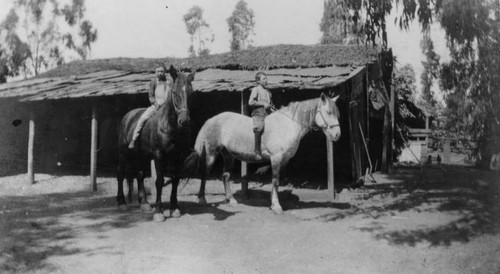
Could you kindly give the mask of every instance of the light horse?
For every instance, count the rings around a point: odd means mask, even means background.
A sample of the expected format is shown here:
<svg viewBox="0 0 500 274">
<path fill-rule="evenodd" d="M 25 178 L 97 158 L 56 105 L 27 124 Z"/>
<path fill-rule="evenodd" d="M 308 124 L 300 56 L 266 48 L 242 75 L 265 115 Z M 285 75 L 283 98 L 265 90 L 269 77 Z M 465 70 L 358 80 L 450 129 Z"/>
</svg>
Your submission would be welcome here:
<svg viewBox="0 0 500 274">
<path fill-rule="evenodd" d="M 188 75 L 178 72 L 172 65 L 168 71 L 173 80 L 167 88 L 168 92 L 167 100 L 145 124 L 137 141 L 136 148 L 132 150 L 128 149 L 134 129 L 140 116 L 144 112 L 145 108 L 131 110 L 122 118 L 118 131 L 118 138 L 119 158 L 117 170 L 118 189 L 117 200 L 119 206 L 127 208 L 123 191 L 123 181 L 126 176 L 129 187 L 128 199 L 130 203 L 134 177 L 137 177 L 139 201 L 142 210 L 151 210 L 144 188 L 144 174 L 150 160 L 154 160 L 156 171 L 156 206 L 154 217 L 155 221 L 164 221 L 161 197 L 167 166 L 171 172 L 171 178 L 172 188 L 170 202 L 170 214 L 174 217 L 180 217 L 177 201 L 177 187 L 183 166 L 183 162 L 190 149 L 190 143 L 191 135 L 188 103 L 192 92 L 192 82 L 194 78 L 194 72 Z"/>
<path fill-rule="evenodd" d="M 254 135 L 252 129 L 252 118 L 232 112 L 225 112 L 208 119 L 198 134 L 195 145 L 195 150 L 200 157 L 199 162 L 201 181 L 198 197 L 200 203 L 205 204 L 205 186 L 207 176 L 217 156 L 221 153 L 224 162 L 223 181 L 225 189 L 226 201 L 233 203 L 238 203 L 233 198 L 229 183 L 230 171 L 233 166 L 235 158 L 242 161 L 253 163 L 270 161 L 272 169 L 272 180 L 271 209 L 278 214 L 283 211 L 278 198 L 278 192 L 280 171 L 296 153 L 301 139 L 314 127 L 319 127 L 330 141 L 337 141 L 340 137 L 339 113 L 336 103 L 338 96 L 332 99 L 322 93 L 320 97 L 304 101 L 291 103 L 266 117 L 264 133 L 262 137 L 262 160 L 257 162 L 254 152 Z"/>
</svg>

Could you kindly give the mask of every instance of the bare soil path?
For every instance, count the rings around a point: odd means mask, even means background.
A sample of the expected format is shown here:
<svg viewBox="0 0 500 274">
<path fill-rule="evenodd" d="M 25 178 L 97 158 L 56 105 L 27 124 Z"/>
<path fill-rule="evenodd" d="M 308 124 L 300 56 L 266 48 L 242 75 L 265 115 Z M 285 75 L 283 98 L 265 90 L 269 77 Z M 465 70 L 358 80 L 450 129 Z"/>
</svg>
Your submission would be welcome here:
<svg viewBox="0 0 500 274">
<path fill-rule="evenodd" d="M 114 178 L 98 178 L 98 193 L 89 192 L 89 178 L 84 176 L 55 176 L 37 173 L 35 186 L 25 186 L 23 175 L 0 178 L 0 273 L 500 273 L 500 178 L 496 173 L 460 167 L 444 167 L 423 169 L 396 169 L 392 175 L 376 175 L 377 182 L 355 190 L 343 190 L 335 202 L 328 202 L 327 190 L 296 188 L 289 186 L 280 187 L 280 196 L 285 213 L 277 216 L 269 208 L 269 186 L 250 182 L 251 196 L 248 200 L 239 196 L 240 184 L 235 184 L 233 189 L 240 204 L 233 206 L 221 203 L 224 199 L 222 182 L 214 180 L 207 183 L 207 206 L 197 205 L 196 198 L 199 182 L 194 180 L 181 190 L 179 197 L 182 216 L 176 219 L 170 218 L 161 223 L 152 222 L 152 214 L 142 214 L 137 203 L 133 203 L 127 211 L 118 211 L 115 200 L 116 184 Z M 164 191 L 167 202 L 170 190 L 168 186 Z"/>
</svg>

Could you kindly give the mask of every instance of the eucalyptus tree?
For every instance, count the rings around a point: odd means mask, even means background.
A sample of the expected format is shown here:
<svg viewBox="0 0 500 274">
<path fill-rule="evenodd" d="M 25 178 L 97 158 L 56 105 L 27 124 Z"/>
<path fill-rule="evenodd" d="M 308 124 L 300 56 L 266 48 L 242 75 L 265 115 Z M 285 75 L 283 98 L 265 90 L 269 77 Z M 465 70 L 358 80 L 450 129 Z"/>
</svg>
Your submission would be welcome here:
<svg viewBox="0 0 500 274">
<path fill-rule="evenodd" d="M 247 3 L 243 0 L 240 0 L 236 5 L 231 15 L 227 20 L 228 25 L 231 36 L 230 47 L 231 51 L 246 49 L 251 45 L 253 32 L 255 24 L 254 15 L 253 10 L 249 8 Z"/>
<path fill-rule="evenodd" d="M 201 56 L 208 55 L 210 51 L 207 47 L 207 43 L 212 43 L 214 40 L 214 35 L 211 30 L 209 25 L 203 17 L 203 9 L 200 7 L 195 5 L 188 10 L 188 12 L 184 15 L 183 19 L 186 25 L 187 31 L 190 36 L 191 44 L 188 50 L 189 54 L 193 57 L 197 55 Z"/>
<path fill-rule="evenodd" d="M 12 7 L 6 16 L 0 23 L 0 49 L 2 53 L 2 57 L 8 69 L 8 76 L 16 76 L 22 74 L 26 77 L 39 74 L 44 69 L 49 69 L 59 65 L 68 60 L 79 58 L 86 59 L 91 55 L 91 46 L 97 39 L 97 31 L 89 20 L 85 20 L 85 0 L 73 0 L 63 6 L 56 0 L 17 0 L 12 3 Z"/>
</svg>

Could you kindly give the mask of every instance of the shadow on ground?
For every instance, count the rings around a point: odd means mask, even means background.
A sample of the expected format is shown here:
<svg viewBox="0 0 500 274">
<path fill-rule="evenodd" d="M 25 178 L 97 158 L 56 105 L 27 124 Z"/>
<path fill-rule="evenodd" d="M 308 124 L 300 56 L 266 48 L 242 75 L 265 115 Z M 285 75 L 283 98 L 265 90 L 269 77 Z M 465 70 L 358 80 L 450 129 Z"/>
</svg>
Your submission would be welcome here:
<svg viewBox="0 0 500 274">
<path fill-rule="evenodd" d="M 469 168 L 449 166 L 441 169 L 395 169 L 392 175 L 383 177 L 378 184 L 367 185 L 363 188 L 339 194 L 351 198 L 344 202 L 331 202 L 318 199 L 304 199 L 304 191 L 287 189 L 280 191 L 279 196 L 282 206 L 286 210 L 302 209 L 306 210 L 323 209 L 332 209 L 308 215 L 318 221 L 326 223 L 355 220 L 352 224 L 353 229 L 369 233 L 376 239 L 388 241 L 390 244 L 415 246 L 420 243 L 427 243 L 433 246 L 448 246 L 455 242 L 465 243 L 476 237 L 484 235 L 500 235 L 500 189 L 498 174 Z M 47 258 L 54 256 L 64 256 L 76 254 L 94 254 L 96 249 L 84 249 L 75 247 L 72 243 L 80 236 L 80 229 L 95 231 L 99 237 L 107 237 L 100 233 L 120 229 L 127 229 L 152 220 L 151 214 L 141 214 L 138 204 L 132 204 L 129 210 L 124 212 L 117 209 L 114 195 L 102 194 L 91 194 L 87 191 L 69 191 L 65 193 L 55 193 L 20 196 L 0 196 L 0 245 L 0 272 L 49 272 L 56 271 L 55 267 L 47 263 Z M 179 205 L 183 214 L 195 215 L 212 214 L 215 220 L 223 221 L 240 212 L 225 211 L 218 203 L 212 203 L 207 206 L 180 200 Z M 249 198 L 244 198 L 239 190 L 234 194 L 239 203 L 254 207 L 270 207 L 270 192 L 262 189 L 251 189 Z M 316 193 L 312 190 L 308 190 L 309 196 Z M 169 209 L 169 203 L 164 203 L 164 208 Z M 435 218 L 430 221 L 424 218 Z"/>
<path fill-rule="evenodd" d="M 118 210 L 114 196 L 98 194 L 90 194 L 87 190 L 69 193 L 56 193 L 27 196 L 0 196 L 0 257 L 0 273 L 51 272 L 58 270 L 47 262 L 47 258 L 54 256 L 62 256 L 78 254 L 92 254 L 97 250 L 76 248 L 72 244 L 80 235 L 80 230 L 88 230 L 101 233 L 113 230 L 131 228 L 143 222 L 152 222 L 152 214 L 141 213 L 138 203 L 130 205 L 127 211 Z M 184 213 L 193 215 L 202 214 L 213 214 L 215 220 L 224 220 L 237 213 L 222 210 L 216 206 L 200 206 L 194 203 L 180 201 L 179 205 Z M 165 203 L 164 208 L 169 209 L 169 204 Z M 100 233 L 100 237 L 106 237 Z"/>
<path fill-rule="evenodd" d="M 327 201 L 323 202 L 313 201 L 301 201 L 299 196 L 292 193 L 292 190 L 287 189 L 279 191 L 278 196 L 281 205 L 284 210 L 299 209 L 306 209 L 325 208 L 340 209 L 342 210 L 351 208 L 351 204 L 347 203 L 337 202 L 331 202 Z M 234 195 L 238 202 L 238 203 L 254 207 L 271 207 L 271 196 L 270 191 L 263 190 L 259 189 L 253 189 L 248 191 L 248 197 L 244 197 L 241 191 L 237 191 Z"/>
<path fill-rule="evenodd" d="M 352 198 L 353 209 L 320 216 L 321 220 L 332 221 L 355 216 L 372 219 L 369 225 L 357 229 L 372 233 L 376 239 L 383 239 L 392 244 L 414 246 L 419 243 L 428 243 L 432 246 L 448 246 L 454 242 L 469 242 L 471 238 L 483 235 L 500 235 L 500 187 L 498 175 L 494 173 L 461 166 L 447 166 L 442 168 L 422 169 L 398 169 L 386 178 L 389 183 L 374 184 L 366 186 Z M 404 220 L 414 225 L 397 225 L 397 219 Z M 425 220 L 426 216 L 433 217 L 438 220 Z"/>
</svg>

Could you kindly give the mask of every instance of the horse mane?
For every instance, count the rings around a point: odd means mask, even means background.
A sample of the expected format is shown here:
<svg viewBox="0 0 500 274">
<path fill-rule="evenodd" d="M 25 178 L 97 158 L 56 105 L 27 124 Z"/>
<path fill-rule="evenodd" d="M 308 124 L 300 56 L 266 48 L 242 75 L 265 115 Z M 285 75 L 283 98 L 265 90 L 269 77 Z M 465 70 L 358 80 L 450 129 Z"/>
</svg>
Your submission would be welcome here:
<svg viewBox="0 0 500 274">
<path fill-rule="evenodd" d="M 282 109 L 287 111 L 291 114 L 291 118 L 295 121 L 303 125 L 312 125 L 314 122 L 317 107 L 321 98 L 315 98 L 311 99 L 297 102 L 292 102 L 287 106 Z M 337 117 L 339 117 L 339 111 L 335 103 L 331 99 L 327 97 L 327 101 L 328 100 L 332 108 L 333 114 Z"/>
<path fill-rule="evenodd" d="M 175 124 L 176 126 L 177 109 L 179 103 L 184 102 L 187 104 L 187 94 L 183 93 L 181 88 L 186 80 L 185 74 L 179 73 L 176 80 L 172 79 L 170 82 L 168 87 L 169 91 L 165 103 L 158 109 L 158 113 L 160 113 L 160 120 L 162 131 L 166 132 L 167 128 L 171 128 Z"/>
<path fill-rule="evenodd" d="M 172 79 L 169 84 L 169 90 L 166 101 L 162 108 L 167 108 L 163 111 L 169 111 L 169 116 L 172 117 L 176 116 L 176 108 L 178 108 L 181 103 L 186 103 L 188 106 L 188 96 L 187 92 L 182 92 L 181 88 L 185 83 L 187 81 L 186 77 L 183 73 L 179 73 L 176 80 Z"/>
<path fill-rule="evenodd" d="M 172 100 L 172 95 L 174 88 L 173 81 L 171 81 L 168 85 L 167 89 L 169 90 L 167 96 L 165 103 L 160 106 L 157 111 L 157 113 L 161 113 L 160 117 L 163 118 L 164 118 L 168 115 L 170 117 L 172 117 L 173 112 L 169 110 L 173 109 Z"/>
<path fill-rule="evenodd" d="M 188 108 L 188 103 L 189 91 L 183 91 L 180 87 L 184 86 L 187 80 L 187 76 L 183 73 L 179 73 L 177 76 L 176 80 L 172 82 L 171 87 L 171 91 L 167 97 L 167 101 L 171 101 L 168 103 L 171 103 L 175 111 L 175 108 L 180 107 L 184 107 L 178 104 L 182 102 L 185 103 L 187 108 Z"/>
<path fill-rule="evenodd" d="M 292 119 L 297 122 L 304 125 L 310 125 L 314 122 L 316 111 L 317 106 L 320 98 L 315 98 L 307 100 L 296 102 L 291 102 L 288 106 L 284 107 L 284 110 L 290 112 Z"/>
</svg>

